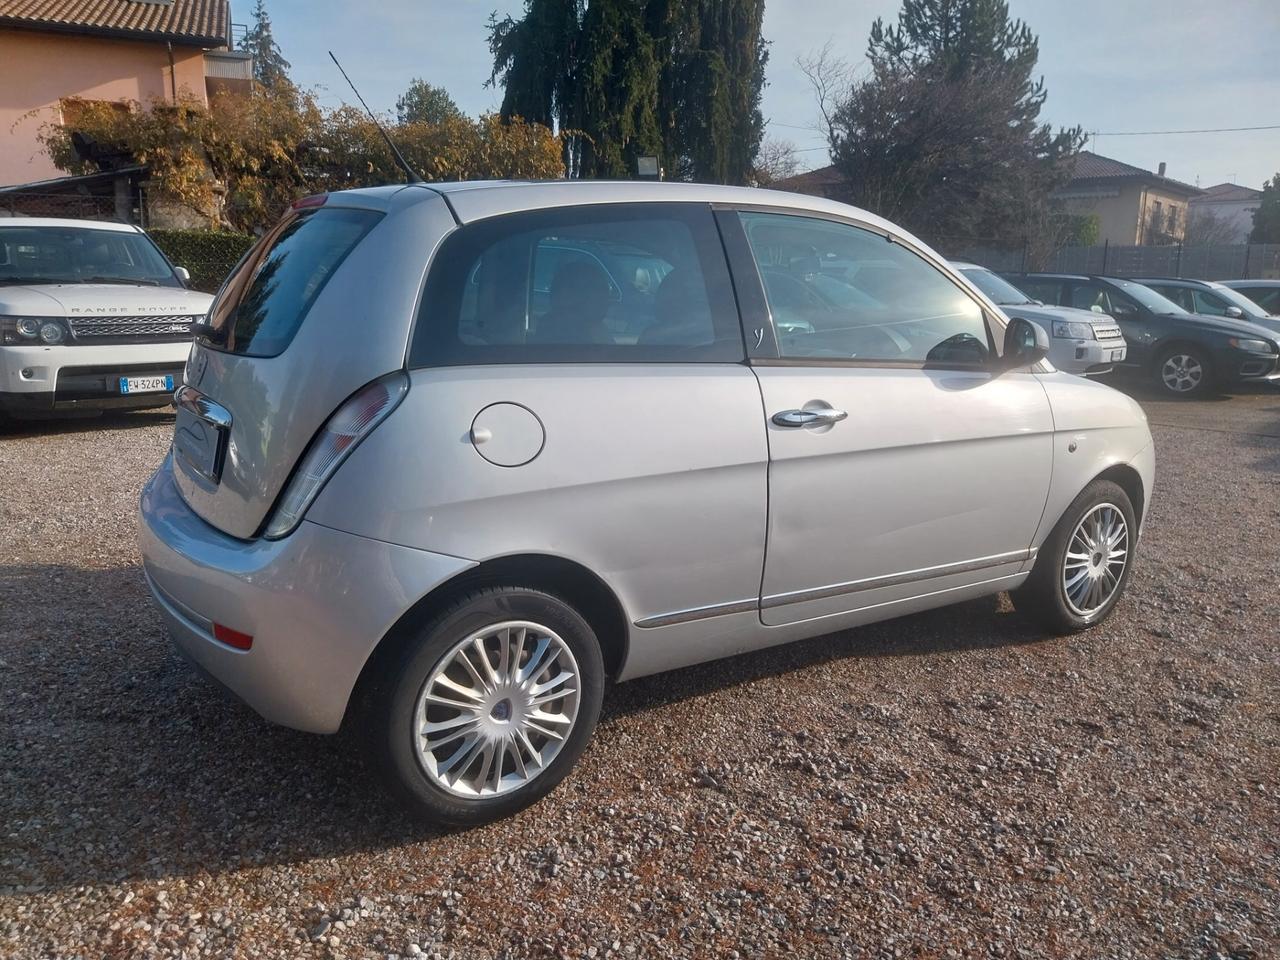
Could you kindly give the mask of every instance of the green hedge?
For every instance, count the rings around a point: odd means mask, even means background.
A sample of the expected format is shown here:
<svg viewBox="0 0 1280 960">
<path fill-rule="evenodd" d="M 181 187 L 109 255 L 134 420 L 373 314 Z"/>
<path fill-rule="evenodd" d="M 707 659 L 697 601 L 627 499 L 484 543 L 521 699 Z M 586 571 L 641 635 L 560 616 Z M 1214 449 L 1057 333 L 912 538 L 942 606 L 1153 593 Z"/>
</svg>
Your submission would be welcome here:
<svg viewBox="0 0 1280 960">
<path fill-rule="evenodd" d="M 255 241 L 256 237 L 246 234 L 197 230 L 158 230 L 149 230 L 149 235 L 175 265 L 185 267 L 191 273 L 191 285 L 194 289 L 214 293 L 230 271 Z"/>
</svg>

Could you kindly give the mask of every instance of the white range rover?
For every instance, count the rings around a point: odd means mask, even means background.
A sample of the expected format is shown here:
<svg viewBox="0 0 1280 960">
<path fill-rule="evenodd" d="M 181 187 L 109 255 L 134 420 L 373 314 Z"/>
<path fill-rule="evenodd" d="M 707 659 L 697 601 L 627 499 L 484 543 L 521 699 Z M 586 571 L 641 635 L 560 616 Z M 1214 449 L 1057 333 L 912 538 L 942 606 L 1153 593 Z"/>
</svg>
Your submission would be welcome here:
<svg viewBox="0 0 1280 960">
<path fill-rule="evenodd" d="M 40 218 L 0 219 L 0 416 L 31 418 L 85 411 L 165 405 L 179 384 L 190 346 L 193 324 L 202 321 L 213 297 L 186 288 L 187 270 L 173 266 L 142 229 L 121 223 Z"/>
</svg>

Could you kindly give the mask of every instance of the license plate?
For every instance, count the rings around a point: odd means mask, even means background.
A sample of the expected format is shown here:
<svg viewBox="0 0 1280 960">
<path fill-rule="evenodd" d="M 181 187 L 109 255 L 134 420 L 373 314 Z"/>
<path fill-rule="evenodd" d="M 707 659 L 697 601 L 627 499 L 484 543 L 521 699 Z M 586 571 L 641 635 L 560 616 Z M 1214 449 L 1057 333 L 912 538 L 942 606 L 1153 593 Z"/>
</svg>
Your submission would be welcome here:
<svg viewBox="0 0 1280 960">
<path fill-rule="evenodd" d="M 153 392 L 172 392 L 174 388 L 173 376 L 168 375 L 160 376 L 124 377 L 119 378 L 119 388 L 122 395 Z"/>
<path fill-rule="evenodd" d="M 1110 362 L 1119 362 L 1124 360 L 1126 355 L 1126 350 L 1122 348 L 1123 349 L 1112 350 L 1110 353 Z"/>
</svg>

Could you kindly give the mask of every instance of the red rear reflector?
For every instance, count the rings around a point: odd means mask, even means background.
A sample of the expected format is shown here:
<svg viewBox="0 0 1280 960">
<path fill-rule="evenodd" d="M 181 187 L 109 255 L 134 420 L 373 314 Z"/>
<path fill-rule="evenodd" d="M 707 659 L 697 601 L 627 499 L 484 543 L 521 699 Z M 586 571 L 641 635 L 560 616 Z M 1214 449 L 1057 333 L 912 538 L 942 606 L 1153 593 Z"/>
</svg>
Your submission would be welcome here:
<svg viewBox="0 0 1280 960">
<path fill-rule="evenodd" d="M 295 210 L 323 206 L 327 200 L 327 194 L 318 194 L 302 198 L 294 202 L 290 208 Z"/>
<path fill-rule="evenodd" d="M 242 650 L 249 650 L 253 642 L 253 636 L 232 629 L 223 625 L 215 623 L 213 627 L 213 632 L 216 639 L 232 647 Z"/>
</svg>

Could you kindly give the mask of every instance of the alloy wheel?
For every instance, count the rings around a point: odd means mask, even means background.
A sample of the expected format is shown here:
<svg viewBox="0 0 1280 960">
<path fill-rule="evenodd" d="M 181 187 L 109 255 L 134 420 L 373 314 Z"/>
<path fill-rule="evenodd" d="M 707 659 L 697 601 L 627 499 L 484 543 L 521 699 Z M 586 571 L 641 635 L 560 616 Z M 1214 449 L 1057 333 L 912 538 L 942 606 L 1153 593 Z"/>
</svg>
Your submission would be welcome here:
<svg viewBox="0 0 1280 960">
<path fill-rule="evenodd" d="M 529 621 L 509 621 L 490 625 L 465 637 L 446 654 L 429 675 L 418 696 L 415 711 L 414 743 L 419 764 L 436 785 L 456 796 L 474 799 L 499 795 L 524 786 L 543 772 L 564 746 L 578 716 L 581 672 L 570 648 L 561 637 L 547 627 Z"/>
<path fill-rule="evenodd" d="M 1179 353 L 1168 356 L 1161 368 L 1161 379 L 1166 388 L 1177 393 L 1191 392 L 1200 386 L 1204 378 L 1204 368 L 1200 361 L 1192 355 Z"/>
<path fill-rule="evenodd" d="M 1129 533 L 1123 512 L 1112 503 L 1103 503 L 1091 508 L 1078 523 L 1069 541 L 1063 566 L 1062 585 L 1067 604 L 1074 613 L 1087 618 L 1107 605 L 1118 590 L 1129 555 Z"/>
</svg>

